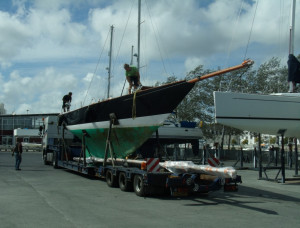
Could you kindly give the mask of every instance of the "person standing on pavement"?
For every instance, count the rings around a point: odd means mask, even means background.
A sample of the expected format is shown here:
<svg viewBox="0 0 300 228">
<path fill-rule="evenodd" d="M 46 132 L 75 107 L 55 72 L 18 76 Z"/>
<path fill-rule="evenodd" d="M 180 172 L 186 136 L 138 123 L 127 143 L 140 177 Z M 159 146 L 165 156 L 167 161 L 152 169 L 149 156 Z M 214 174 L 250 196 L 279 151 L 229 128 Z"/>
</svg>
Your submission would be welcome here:
<svg viewBox="0 0 300 228">
<path fill-rule="evenodd" d="M 20 167 L 20 165 L 22 161 L 22 153 L 23 151 L 21 142 L 17 142 L 15 148 L 14 148 L 12 156 L 15 156 L 15 170 L 21 170 Z"/>
</svg>

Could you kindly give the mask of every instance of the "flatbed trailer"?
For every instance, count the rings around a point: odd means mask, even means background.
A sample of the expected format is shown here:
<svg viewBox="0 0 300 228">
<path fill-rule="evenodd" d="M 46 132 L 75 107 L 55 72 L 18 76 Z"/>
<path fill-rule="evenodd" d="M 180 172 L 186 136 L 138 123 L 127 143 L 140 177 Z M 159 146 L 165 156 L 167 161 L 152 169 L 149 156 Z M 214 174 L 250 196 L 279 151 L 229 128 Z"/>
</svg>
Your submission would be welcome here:
<svg viewBox="0 0 300 228">
<path fill-rule="evenodd" d="M 221 178 L 216 176 L 199 173 L 185 173 L 177 174 L 162 168 L 157 172 L 151 172 L 147 171 L 147 162 L 143 160 L 117 159 L 112 162 L 113 159 L 108 159 L 105 165 L 102 158 L 92 162 L 84 161 L 84 158 L 78 157 L 78 149 L 73 153 L 72 149 L 68 148 L 68 154 L 65 154 L 62 147 L 58 147 L 54 151 L 53 159 L 52 163 L 54 168 L 63 168 L 90 176 L 103 178 L 106 180 L 108 187 L 118 187 L 123 191 L 134 191 L 139 196 L 144 196 L 156 194 L 169 194 L 172 196 L 185 196 L 193 194 L 206 193 L 219 190 L 223 188 L 224 191 L 238 191 L 238 185 L 241 181 L 241 177 L 237 176 L 235 179 L 229 178 Z M 49 164 L 52 162 L 48 162 L 44 164 Z"/>
<path fill-rule="evenodd" d="M 238 185 L 241 181 L 241 177 L 237 175 L 234 179 L 215 176 L 202 173 L 193 172 L 175 173 L 161 166 L 158 158 L 152 158 L 139 160 L 133 159 L 127 159 L 109 158 L 105 159 L 97 158 L 86 158 L 84 141 L 75 143 L 69 135 L 67 139 L 62 136 L 70 134 L 63 129 L 59 129 L 60 134 L 54 135 L 57 130 L 57 125 L 55 125 L 53 120 L 46 119 L 44 128 L 48 132 L 44 133 L 43 146 L 43 160 L 45 165 L 52 164 L 54 168 L 63 168 L 77 172 L 89 176 L 104 178 L 109 187 L 118 187 L 123 191 L 134 191 L 139 196 L 144 196 L 156 194 L 169 194 L 172 196 L 183 196 L 200 193 L 206 193 L 219 190 L 223 188 L 226 191 L 238 191 Z M 152 171 L 153 165 L 153 160 L 156 168 Z"/>
</svg>

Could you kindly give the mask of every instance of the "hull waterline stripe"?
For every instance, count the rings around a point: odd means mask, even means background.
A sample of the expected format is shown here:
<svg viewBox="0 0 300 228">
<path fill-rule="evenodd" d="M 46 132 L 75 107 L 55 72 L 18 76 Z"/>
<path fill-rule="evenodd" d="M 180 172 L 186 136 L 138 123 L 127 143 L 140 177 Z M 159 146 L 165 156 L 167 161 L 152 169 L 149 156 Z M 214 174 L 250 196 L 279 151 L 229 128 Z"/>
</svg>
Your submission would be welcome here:
<svg viewBox="0 0 300 228">
<path fill-rule="evenodd" d="M 271 102 L 269 101 L 276 103 L 293 103 L 300 104 L 300 102 L 298 101 L 289 101 L 285 100 L 271 99 L 260 99 L 256 98 L 258 99 L 252 98 L 231 98 L 234 100 L 254 101 L 267 102 Z M 292 97 L 288 97 L 286 98 L 290 98 Z M 298 98 L 297 96 L 296 98 Z"/>
<path fill-rule="evenodd" d="M 247 120 L 276 120 L 293 121 L 300 121 L 300 118 L 276 118 L 260 117 L 228 117 L 220 116 L 216 116 L 216 119 L 230 119 Z"/>
</svg>

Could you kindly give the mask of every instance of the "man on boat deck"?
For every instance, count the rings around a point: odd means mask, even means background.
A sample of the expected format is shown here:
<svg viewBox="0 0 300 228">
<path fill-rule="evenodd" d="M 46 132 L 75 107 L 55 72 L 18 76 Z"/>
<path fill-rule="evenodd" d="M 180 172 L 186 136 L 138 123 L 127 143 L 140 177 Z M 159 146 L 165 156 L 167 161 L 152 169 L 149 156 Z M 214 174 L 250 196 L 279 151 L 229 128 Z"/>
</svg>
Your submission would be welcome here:
<svg viewBox="0 0 300 228">
<path fill-rule="evenodd" d="M 129 84 L 128 93 L 131 94 L 132 85 L 133 85 L 135 90 L 137 89 L 140 84 L 141 86 L 140 79 L 140 75 L 138 70 L 137 67 L 133 66 L 129 66 L 128 64 L 124 64 L 124 66 L 126 78 Z"/>
<path fill-rule="evenodd" d="M 296 84 L 299 83 L 300 83 L 300 63 L 298 59 L 292 54 L 289 54 L 288 60 L 287 65 L 288 63 L 288 73 L 289 91 L 290 93 L 294 93 L 296 89 Z"/>
<path fill-rule="evenodd" d="M 69 94 L 65 95 L 64 96 L 62 100 L 63 100 L 63 103 L 62 107 L 64 112 L 66 112 L 66 107 L 68 112 L 70 109 L 71 104 L 70 104 L 72 100 L 72 92 L 69 92 Z"/>
</svg>

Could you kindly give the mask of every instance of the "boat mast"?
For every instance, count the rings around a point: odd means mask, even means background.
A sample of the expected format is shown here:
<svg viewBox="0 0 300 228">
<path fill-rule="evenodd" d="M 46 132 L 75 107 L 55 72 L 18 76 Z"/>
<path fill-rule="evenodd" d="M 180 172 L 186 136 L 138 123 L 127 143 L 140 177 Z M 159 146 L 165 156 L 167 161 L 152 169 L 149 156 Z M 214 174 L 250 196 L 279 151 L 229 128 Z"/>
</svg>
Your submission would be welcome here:
<svg viewBox="0 0 300 228">
<path fill-rule="evenodd" d="M 137 67 L 139 71 L 140 65 L 140 32 L 141 16 L 141 0 L 138 0 L 138 46 L 137 61 Z"/>
<path fill-rule="evenodd" d="M 131 51 L 131 60 L 130 65 L 133 65 L 133 52 L 134 46 L 132 46 Z"/>
<path fill-rule="evenodd" d="M 292 0 L 291 11 L 291 16 L 290 31 L 290 35 L 289 50 L 289 54 L 294 54 L 294 36 L 295 20 L 295 14 L 296 0 Z"/>
<path fill-rule="evenodd" d="M 111 35 L 110 44 L 109 59 L 108 75 L 108 85 L 107 94 L 107 98 L 109 98 L 110 94 L 110 85 L 111 71 L 111 67 L 112 51 L 112 45 L 113 35 L 113 31 L 114 27 L 112 25 L 111 28 Z"/>
</svg>

